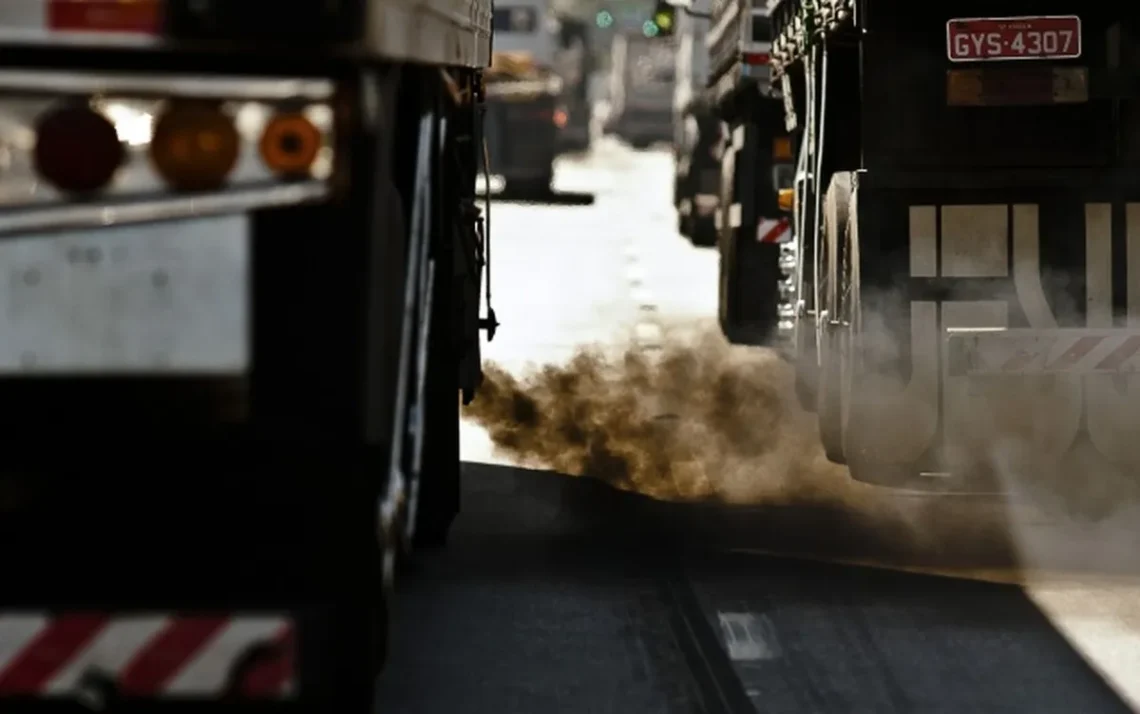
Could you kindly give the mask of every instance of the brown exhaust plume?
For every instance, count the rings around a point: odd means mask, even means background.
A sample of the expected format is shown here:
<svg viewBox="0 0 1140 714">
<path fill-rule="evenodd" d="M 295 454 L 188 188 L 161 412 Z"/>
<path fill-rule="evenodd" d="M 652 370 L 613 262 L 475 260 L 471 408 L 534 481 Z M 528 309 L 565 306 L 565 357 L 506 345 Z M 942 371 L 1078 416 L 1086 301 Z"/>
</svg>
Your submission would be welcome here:
<svg viewBox="0 0 1140 714">
<path fill-rule="evenodd" d="M 484 388 L 464 414 L 487 429 L 496 447 L 522 464 L 539 465 L 564 473 L 598 478 L 624 489 L 666 499 L 710 499 L 734 502 L 787 502 L 806 498 L 816 500 L 845 480 L 843 469 L 827 464 L 816 442 L 810 416 L 800 410 L 791 391 L 791 368 L 772 352 L 729 347 L 718 334 L 705 334 L 649 354 L 634 347 L 614 356 L 598 348 L 582 348 L 565 365 L 548 365 L 524 377 L 516 377 L 495 364 L 488 366 Z"/>
<path fill-rule="evenodd" d="M 1026 565 L 1027 547 L 1035 564 L 1113 570 L 1134 568 L 1131 562 L 1108 564 L 1089 556 L 1089 547 L 1099 549 L 1119 537 L 1102 533 L 1077 550 L 1059 548 L 1076 534 L 1055 520 L 1045 533 L 1018 514 L 1016 505 L 1003 498 L 976 499 L 903 494 L 854 482 L 844 468 L 827 462 L 819 443 L 815 417 L 801 409 L 793 390 L 792 368 L 773 351 L 731 347 L 715 329 L 685 340 L 675 338 L 660 351 L 647 352 L 635 347 L 616 352 L 584 347 L 563 365 L 546 365 L 519 377 L 492 363 L 478 398 L 464 410 L 465 416 L 486 429 L 499 451 L 521 465 L 599 479 L 619 488 L 667 500 L 717 502 L 761 507 L 766 530 L 777 549 L 925 567 L 950 568 L 977 576 L 977 568 L 1000 567 L 1005 574 Z"/>
</svg>

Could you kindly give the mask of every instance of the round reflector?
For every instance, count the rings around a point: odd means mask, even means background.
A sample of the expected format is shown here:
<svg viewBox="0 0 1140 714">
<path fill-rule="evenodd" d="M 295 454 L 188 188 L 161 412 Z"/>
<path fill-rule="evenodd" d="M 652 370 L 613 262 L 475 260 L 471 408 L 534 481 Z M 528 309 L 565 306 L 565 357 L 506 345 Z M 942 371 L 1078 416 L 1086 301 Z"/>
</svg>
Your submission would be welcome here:
<svg viewBox="0 0 1140 714">
<path fill-rule="evenodd" d="M 215 104 L 195 102 L 172 102 L 156 121 L 150 148 L 151 159 L 157 171 L 172 188 L 181 191 L 206 191 L 221 188 L 237 163 L 240 149 L 240 137 L 232 119 Z"/>
<path fill-rule="evenodd" d="M 259 147 L 261 155 L 267 167 L 280 176 L 288 178 L 301 177 L 309 174 L 319 154 L 322 144 L 322 133 L 310 120 L 300 113 L 282 113 L 270 119 L 263 132 Z"/>
<path fill-rule="evenodd" d="M 37 123 L 34 160 L 37 173 L 60 191 L 75 194 L 92 193 L 107 187 L 124 161 L 126 153 L 113 122 L 84 104 L 57 107 L 42 115 Z"/>
</svg>

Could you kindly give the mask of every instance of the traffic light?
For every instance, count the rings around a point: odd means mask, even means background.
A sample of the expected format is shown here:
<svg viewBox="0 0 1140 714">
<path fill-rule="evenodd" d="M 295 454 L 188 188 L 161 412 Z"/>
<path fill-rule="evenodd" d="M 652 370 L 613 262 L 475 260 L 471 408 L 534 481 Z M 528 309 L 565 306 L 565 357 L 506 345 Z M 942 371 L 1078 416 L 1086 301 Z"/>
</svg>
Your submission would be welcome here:
<svg viewBox="0 0 1140 714">
<path fill-rule="evenodd" d="M 668 37 L 673 35 L 675 27 L 676 8 L 665 0 L 657 0 L 652 18 L 643 24 L 643 33 L 648 37 Z"/>
</svg>

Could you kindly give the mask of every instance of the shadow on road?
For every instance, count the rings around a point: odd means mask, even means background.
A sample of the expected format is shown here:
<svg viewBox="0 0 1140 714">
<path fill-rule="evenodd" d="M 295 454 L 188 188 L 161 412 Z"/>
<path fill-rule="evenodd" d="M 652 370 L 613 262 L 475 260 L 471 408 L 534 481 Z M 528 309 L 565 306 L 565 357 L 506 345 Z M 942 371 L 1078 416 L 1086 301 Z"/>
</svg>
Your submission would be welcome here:
<svg viewBox="0 0 1140 714">
<path fill-rule="evenodd" d="M 596 199 L 595 193 L 570 191 L 558 191 L 554 190 L 540 193 L 505 190 L 498 192 L 492 192 L 491 197 L 492 201 L 499 203 L 522 203 L 561 206 L 592 206 Z M 482 200 L 486 198 L 486 194 L 479 194 L 478 198 Z"/>
<path fill-rule="evenodd" d="M 463 508 L 448 550 L 421 558 L 418 571 L 403 581 L 398 597 L 392 659 L 382 684 L 381 711 L 394 713 L 491 712 L 498 714 L 743 712 L 947 712 L 1123 712 L 1127 709 L 1018 587 L 726 552 L 727 548 L 776 546 L 796 539 L 820 552 L 907 553 L 889 538 L 862 538 L 860 526 L 831 511 L 666 503 L 614 489 L 598 481 L 541 471 L 466 463 Z M 751 621 L 748 647 L 702 649 L 701 642 L 723 643 L 729 616 Z M 728 680 L 736 694 L 721 691 Z"/>
</svg>

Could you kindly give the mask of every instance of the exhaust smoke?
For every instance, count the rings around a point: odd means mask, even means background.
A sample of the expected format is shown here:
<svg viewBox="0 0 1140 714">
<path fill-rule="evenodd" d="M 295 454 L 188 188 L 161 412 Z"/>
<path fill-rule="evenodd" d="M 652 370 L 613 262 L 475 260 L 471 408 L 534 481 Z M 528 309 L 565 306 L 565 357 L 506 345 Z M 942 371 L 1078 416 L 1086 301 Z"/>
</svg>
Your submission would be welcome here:
<svg viewBox="0 0 1140 714">
<path fill-rule="evenodd" d="M 1015 577 L 1020 568 L 1135 569 L 1138 559 L 1126 554 L 1116 564 L 1089 555 L 1121 540 L 1118 523 L 1088 530 L 1089 523 L 1073 523 L 1055 509 L 1045 513 L 1031 504 L 1002 497 L 967 497 L 918 494 L 871 486 L 852 480 L 846 468 L 829 463 L 820 447 L 816 416 L 802 410 L 794 393 L 792 367 L 771 350 L 729 346 L 715 328 L 680 338 L 675 330 L 662 350 L 583 348 L 564 364 L 540 366 L 520 375 L 490 363 L 480 395 L 463 411 L 466 418 L 486 429 L 498 452 L 520 465 L 598 479 L 615 487 L 667 501 L 727 506 L 764 542 L 754 547 L 908 567 L 933 568 L 976 577 Z M 1007 489 L 1019 495 L 1038 489 L 1004 472 Z M 720 508 L 709 520 L 709 538 L 728 518 Z M 1121 489 L 1114 489 L 1119 517 L 1130 500 Z M 1007 437 L 989 454 L 997 464 L 1010 444 Z M 1095 500 L 1104 503 L 1106 494 L 1097 492 Z"/>
<path fill-rule="evenodd" d="M 667 345 L 661 352 L 644 352 L 634 346 L 615 354 L 593 347 L 580 349 L 565 365 L 548 365 L 519 377 L 494 364 L 488 367 L 480 396 L 465 409 L 465 415 L 485 428 L 498 449 L 523 465 L 542 466 L 564 473 L 601 479 L 619 488 L 669 500 L 711 500 L 732 503 L 794 503 L 806 498 L 817 501 L 846 480 L 844 470 L 826 463 L 816 443 L 811 417 L 800 409 L 791 390 L 791 368 L 771 351 L 729 347 L 718 334 L 708 333 Z"/>
</svg>

